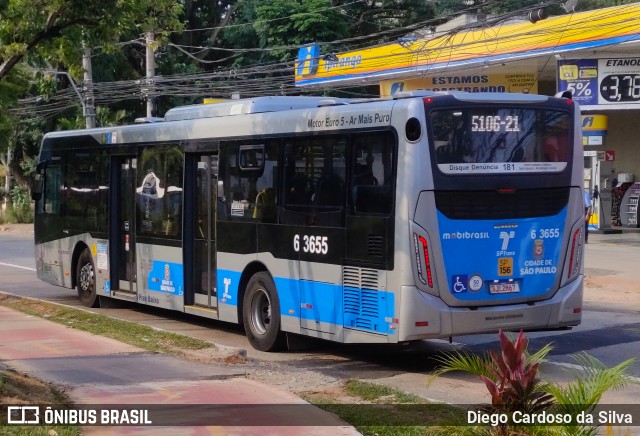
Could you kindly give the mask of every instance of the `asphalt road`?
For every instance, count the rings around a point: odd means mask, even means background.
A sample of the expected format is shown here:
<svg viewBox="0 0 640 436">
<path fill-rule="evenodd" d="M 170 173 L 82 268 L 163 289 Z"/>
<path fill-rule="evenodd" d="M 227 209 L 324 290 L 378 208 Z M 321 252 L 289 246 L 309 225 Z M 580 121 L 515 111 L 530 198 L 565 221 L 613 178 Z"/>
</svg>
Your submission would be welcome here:
<svg viewBox="0 0 640 436">
<path fill-rule="evenodd" d="M 264 353 L 253 350 L 240 327 L 179 313 L 121 302 L 117 302 L 114 307 L 95 309 L 96 312 L 200 338 L 224 345 L 246 349 L 250 357 L 279 364 L 292 369 L 302 368 L 345 378 L 358 378 L 395 386 L 410 392 L 444 401 L 464 403 L 484 390 L 481 385 L 453 376 L 431 386 L 429 391 L 425 387 L 425 378 L 435 365 L 435 358 L 443 352 L 465 348 L 476 353 L 497 346 L 496 335 L 484 335 L 456 337 L 451 345 L 446 341 L 423 341 L 403 346 L 342 345 L 313 340 L 308 348 L 286 353 Z M 572 355 L 584 351 L 599 359 L 609 367 L 629 358 L 640 356 L 640 276 L 638 270 L 640 263 L 640 233 L 624 233 L 620 235 L 592 234 L 586 250 L 586 277 L 585 306 L 582 324 L 572 330 L 529 333 L 531 350 L 552 341 L 555 347 L 542 371 L 546 377 L 555 380 L 570 380 L 573 360 Z M 32 239 L 26 236 L 0 232 L 0 291 L 80 307 L 75 290 L 61 288 L 41 282 L 35 276 Z M 632 386 L 611 397 L 610 403 L 640 403 L 640 387 Z M 630 370 L 633 375 L 640 378 L 640 362 L 636 361 Z M 470 397 L 471 391 L 479 391 Z"/>
</svg>

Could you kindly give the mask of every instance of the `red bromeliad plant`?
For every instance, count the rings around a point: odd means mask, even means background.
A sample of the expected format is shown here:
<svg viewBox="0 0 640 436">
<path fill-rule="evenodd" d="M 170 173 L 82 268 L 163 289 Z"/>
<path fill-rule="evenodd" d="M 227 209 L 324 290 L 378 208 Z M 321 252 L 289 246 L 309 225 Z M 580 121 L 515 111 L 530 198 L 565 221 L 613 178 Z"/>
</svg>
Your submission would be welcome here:
<svg viewBox="0 0 640 436">
<path fill-rule="evenodd" d="M 539 364 L 542 360 L 552 349 L 551 345 L 546 345 L 534 354 L 529 354 L 527 350 L 528 340 L 521 330 L 515 341 L 511 341 L 501 329 L 499 333 L 501 351 L 478 355 L 466 352 L 460 352 L 448 354 L 440 358 L 441 367 L 433 373 L 435 377 L 451 371 L 462 371 L 480 376 L 484 382 L 491 396 L 491 404 L 484 406 L 482 410 L 492 413 L 503 413 L 510 414 L 516 411 L 527 413 L 539 412 L 549 408 L 554 404 L 554 397 L 545 391 L 548 385 L 537 378 Z"/>
<path fill-rule="evenodd" d="M 491 406 L 486 408 L 494 412 L 512 412 L 517 410 L 526 413 L 532 413 L 547 409 L 554 403 L 553 396 L 540 390 L 543 384 L 537 377 L 539 360 L 528 360 L 526 352 L 528 341 L 521 330 L 515 342 L 510 341 L 501 329 L 499 333 L 501 352 L 490 352 L 491 363 L 487 362 L 486 367 L 489 375 L 480 375 L 488 389 L 491 396 Z"/>
</svg>

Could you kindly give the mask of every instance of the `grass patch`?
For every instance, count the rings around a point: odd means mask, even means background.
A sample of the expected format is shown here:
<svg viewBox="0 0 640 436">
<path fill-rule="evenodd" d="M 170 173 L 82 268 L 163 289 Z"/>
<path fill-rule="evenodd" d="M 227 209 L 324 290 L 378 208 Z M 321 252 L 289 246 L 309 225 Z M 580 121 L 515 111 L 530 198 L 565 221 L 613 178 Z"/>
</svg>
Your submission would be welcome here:
<svg viewBox="0 0 640 436">
<path fill-rule="evenodd" d="M 35 300 L 24 299 L 0 295 L 0 304 L 18 311 L 42 318 L 80 330 L 111 338 L 146 350 L 180 356 L 184 354 L 183 350 L 197 350 L 216 347 L 210 342 L 173 333 L 159 330 L 132 322 L 119 320 L 73 308 L 66 307 Z"/>
<path fill-rule="evenodd" d="M 20 405 L 47 404 L 57 407 L 70 408 L 73 404 L 65 392 L 49 384 L 8 369 L 0 369 L 0 405 Z M 6 410 L 3 406 L 0 412 L 0 433 L 4 435 L 19 436 L 49 436 L 53 434 L 60 436 L 80 436 L 80 427 L 70 425 L 12 426 L 7 426 Z"/>
<path fill-rule="evenodd" d="M 382 436 L 424 436 L 469 435 L 473 434 L 473 429 L 466 427 L 466 412 L 461 408 L 449 405 L 432 403 L 416 395 L 408 394 L 396 389 L 358 380 L 350 380 L 345 383 L 344 390 L 344 398 L 339 398 L 340 402 L 322 393 L 310 393 L 300 395 L 307 401 L 322 409 L 335 414 L 348 423 L 352 425 L 365 436 L 371 435 Z"/>
</svg>

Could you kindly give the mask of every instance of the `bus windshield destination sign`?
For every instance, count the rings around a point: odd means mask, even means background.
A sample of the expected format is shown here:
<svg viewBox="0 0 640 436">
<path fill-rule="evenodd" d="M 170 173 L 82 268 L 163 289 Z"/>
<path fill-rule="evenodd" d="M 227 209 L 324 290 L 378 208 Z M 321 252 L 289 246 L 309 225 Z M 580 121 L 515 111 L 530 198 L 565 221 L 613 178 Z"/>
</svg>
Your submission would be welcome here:
<svg viewBox="0 0 640 436">
<path fill-rule="evenodd" d="M 556 110 L 540 110 L 517 108 L 482 107 L 459 110 L 445 109 L 434 109 L 429 116 L 431 124 L 436 160 L 440 171 L 446 174 L 479 174 L 513 172 L 536 173 L 564 171 L 570 155 L 570 122 L 568 112 Z"/>
</svg>

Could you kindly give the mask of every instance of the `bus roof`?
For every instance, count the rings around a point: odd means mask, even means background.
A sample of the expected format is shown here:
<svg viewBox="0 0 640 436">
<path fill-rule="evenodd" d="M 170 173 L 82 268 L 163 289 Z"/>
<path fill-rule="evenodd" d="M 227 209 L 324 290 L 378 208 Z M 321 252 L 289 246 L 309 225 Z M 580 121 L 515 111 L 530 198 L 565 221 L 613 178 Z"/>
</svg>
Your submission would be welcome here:
<svg viewBox="0 0 640 436">
<path fill-rule="evenodd" d="M 350 99 L 336 99 L 324 97 L 280 96 L 270 96 L 268 97 L 259 97 L 248 99 L 235 100 L 210 104 L 202 104 L 179 107 L 169 110 L 165 116 L 165 121 L 176 121 L 194 119 L 219 117 L 235 115 L 281 111 L 286 110 L 302 109 L 322 106 L 351 103 Z"/>
</svg>

